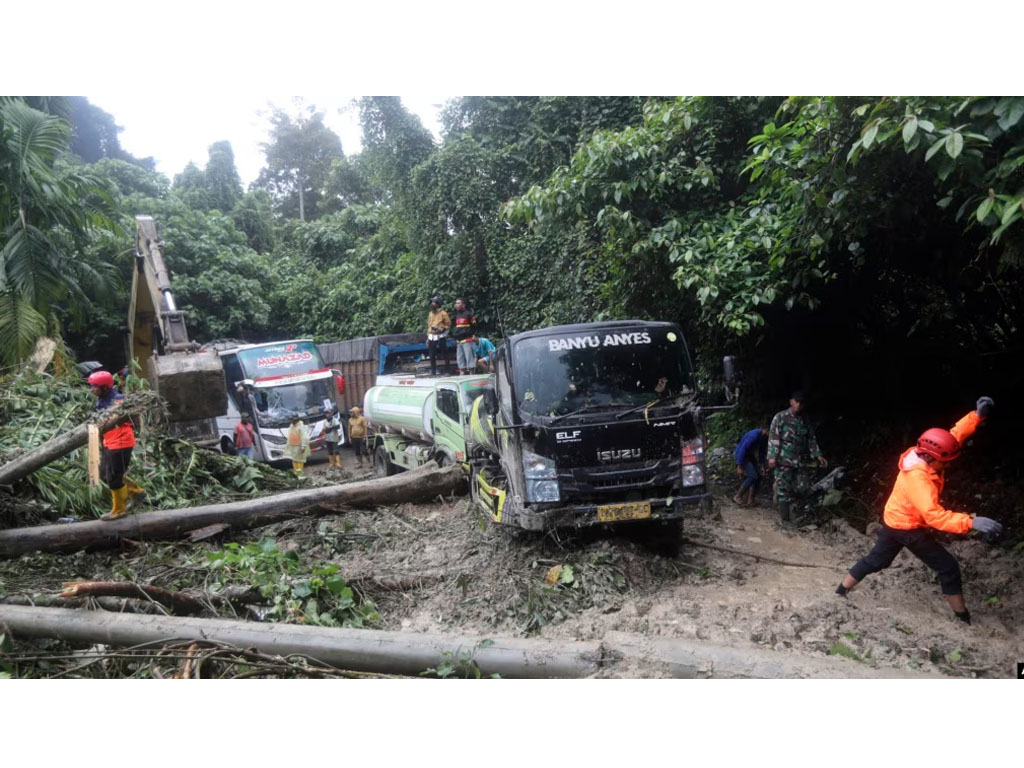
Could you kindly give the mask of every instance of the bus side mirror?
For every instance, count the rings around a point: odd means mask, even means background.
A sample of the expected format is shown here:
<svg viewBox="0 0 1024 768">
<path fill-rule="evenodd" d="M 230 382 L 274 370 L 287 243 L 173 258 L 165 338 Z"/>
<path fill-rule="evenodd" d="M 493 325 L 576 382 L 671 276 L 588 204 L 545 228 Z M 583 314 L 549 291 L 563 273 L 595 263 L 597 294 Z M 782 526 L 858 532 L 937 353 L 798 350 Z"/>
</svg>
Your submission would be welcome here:
<svg viewBox="0 0 1024 768">
<path fill-rule="evenodd" d="M 741 374 L 739 370 L 734 356 L 725 356 L 723 359 L 723 370 L 725 385 L 725 393 L 727 402 L 733 403 L 739 400 L 739 385 Z"/>
</svg>

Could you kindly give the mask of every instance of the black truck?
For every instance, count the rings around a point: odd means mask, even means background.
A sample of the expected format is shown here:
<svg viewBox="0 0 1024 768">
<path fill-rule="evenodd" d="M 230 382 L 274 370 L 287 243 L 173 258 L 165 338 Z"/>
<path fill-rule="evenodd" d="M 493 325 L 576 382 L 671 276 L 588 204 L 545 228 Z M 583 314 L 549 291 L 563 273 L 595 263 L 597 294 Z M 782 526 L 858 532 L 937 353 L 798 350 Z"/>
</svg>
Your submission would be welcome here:
<svg viewBox="0 0 1024 768">
<path fill-rule="evenodd" d="M 647 520 L 669 522 L 668 527 L 678 532 L 684 514 L 695 508 L 710 509 L 711 496 L 707 488 L 701 410 L 689 352 L 680 328 L 672 323 L 631 320 L 559 326 L 512 335 L 497 353 L 494 390 L 476 401 L 470 421 L 472 500 L 496 522 L 530 530 Z"/>
</svg>

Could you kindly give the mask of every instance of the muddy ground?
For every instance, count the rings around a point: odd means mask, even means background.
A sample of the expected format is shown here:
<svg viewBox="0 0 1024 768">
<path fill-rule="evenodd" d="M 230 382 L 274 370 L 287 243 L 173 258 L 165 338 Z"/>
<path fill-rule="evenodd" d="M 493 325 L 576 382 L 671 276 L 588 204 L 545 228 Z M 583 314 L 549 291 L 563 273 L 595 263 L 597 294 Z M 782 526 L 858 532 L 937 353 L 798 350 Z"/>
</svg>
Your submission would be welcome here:
<svg viewBox="0 0 1024 768">
<path fill-rule="evenodd" d="M 611 631 L 699 640 L 741 648 L 761 648 L 792 656 L 845 656 L 872 667 L 965 677 L 1008 677 L 1016 674 L 1016 662 L 1024 659 L 1024 594 L 1015 587 L 1024 575 L 1024 553 L 991 547 L 978 539 L 948 539 L 949 547 L 962 564 L 973 627 L 955 621 L 932 574 L 907 551 L 901 554 L 890 570 L 870 577 L 845 600 L 833 592 L 846 569 L 870 548 L 873 540 L 838 520 L 794 531 L 783 530 L 767 507 L 740 508 L 719 492 L 714 516 L 687 520 L 683 549 L 677 557 L 666 556 L 655 544 L 652 530 L 588 531 L 573 538 L 516 534 L 478 517 L 464 497 L 289 522 L 239 535 L 240 541 L 273 535 L 282 549 L 297 549 L 310 558 L 337 562 L 344 576 L 379 607 L 379 629 L 415 632 L 456 632 L 486 636 L 535 636 L 595 640 Z M 173 589 L 195 585 L 194 549 L 221 546 L 213 542 L 153 551 L 42 556 L 0 565 L 8 595 L 45 591 L 47 579 L 133 577 Z M 358 474 L 312 465 L 312 483 L 357 478 Z M 795 564 L 786 565 L 712 548 L 720 546 Z"/>
</svg>

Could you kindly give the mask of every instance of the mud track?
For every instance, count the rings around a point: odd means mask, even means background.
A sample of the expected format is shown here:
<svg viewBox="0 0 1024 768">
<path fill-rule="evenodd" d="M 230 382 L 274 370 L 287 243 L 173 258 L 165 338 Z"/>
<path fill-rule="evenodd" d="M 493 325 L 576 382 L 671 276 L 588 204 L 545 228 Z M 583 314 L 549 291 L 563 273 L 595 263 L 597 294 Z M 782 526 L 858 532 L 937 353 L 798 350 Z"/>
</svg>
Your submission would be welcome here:
<svg viewBox="0 0 1024 768">
<path fill-rule="evenodd" d="M 740 508 L 721 495 L 715 503 L 720 519 L 688 519 L 683 550 L 677 558 L 664 557 L 651 548 L 648 534 L 591 531 L 572 539 L 516 535 L 477 518 L 464 499 L 352 514 L 333 523 L 349 531 L 374 531 L 377 535 L 330 557 L 380 605 L 384 629 L 423 632 L 457 632 L 596 640 L 616 631 L 658 638 L 685 638 L 738 648 L 761 648 L 788 655 L 847 657 L 851 664 L 961 677 L 1011 677 L 1024 654 L 1021 632 L 1024 600 L 1016 586 L 1024 575 L 1024 554 L 992 548 L 980 541 L 950 537 L 946 543 L 961 563 L 973 627 L 954 620 L 931 572 L 905 551 L 888 571 L 870 577 L 844 600 L 833 592 L 846 569 L 870 548 L 873 540 L 839 520 L 795 531 L 782 530 L 769 508 Z M 702 543 L 820 568 L 788 566 L 703 547 Z M 563 566 L 555 587 L 544 583 L 556 566 Z"/>
</svg>

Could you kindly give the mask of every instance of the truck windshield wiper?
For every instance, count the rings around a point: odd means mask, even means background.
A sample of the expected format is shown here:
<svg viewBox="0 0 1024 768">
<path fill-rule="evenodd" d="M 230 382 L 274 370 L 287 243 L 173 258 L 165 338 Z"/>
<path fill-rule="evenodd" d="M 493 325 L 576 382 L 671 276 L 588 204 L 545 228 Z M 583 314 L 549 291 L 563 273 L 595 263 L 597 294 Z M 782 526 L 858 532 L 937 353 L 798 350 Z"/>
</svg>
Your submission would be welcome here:
<svg viewBox="0 0 1024 768">
<path fill-rule="evenodd" d="M 549 423 L 553 424 L 566 418 L 584 413 L 593 409 L 606 408 L 622 407 L 623 404 L 619 403 L 592 403 L 570 412 L 553 417 Z"/>
<path fill-rule="evenodd" d="M 680 394 L 672 397 L 654 400 L 640 405 L 629 408 L 615 415 L 617 420 L 650 407 L 658 407 L 669 404 L 673 404 L 677 407 L 681 407 L 694 398 L 693 395 Z M 687 398 L 682 402 L 677 402 L 681 398 Z"/>
</svg>

